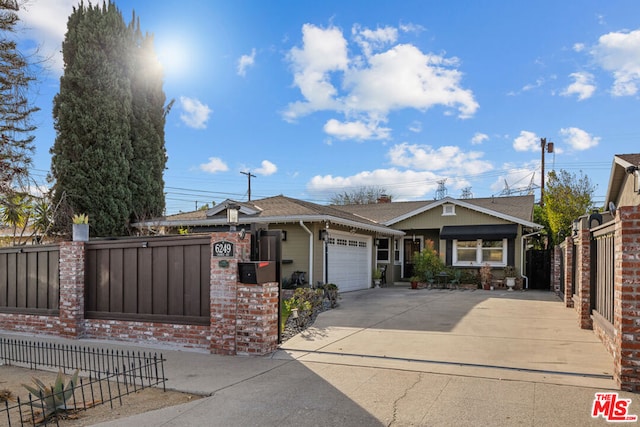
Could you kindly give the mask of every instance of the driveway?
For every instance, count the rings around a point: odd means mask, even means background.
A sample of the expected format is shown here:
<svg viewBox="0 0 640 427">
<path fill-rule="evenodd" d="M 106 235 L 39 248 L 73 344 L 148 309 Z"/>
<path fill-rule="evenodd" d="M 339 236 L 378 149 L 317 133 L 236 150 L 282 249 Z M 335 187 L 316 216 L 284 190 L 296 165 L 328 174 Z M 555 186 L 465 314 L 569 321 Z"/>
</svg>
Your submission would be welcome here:
<svg viewBox="0 0 640 427">
<path fill-rule="evenodd" d="M 322 362 L 499 379 L 507 379 L 602 388 L 616 388 L 612 378 L 613 359 L 591 330 L 580 330 L 575 312 L 567 308 L 552 292 L 532 291 L 521 292 L 469 290 L 413 290 L 408 288 L 390 287 L 343 294 L 338 308 L 321 314 L 311 328 L 284 343 L 281 348 L 289 356 L 303 362 Z"/>
</svg>

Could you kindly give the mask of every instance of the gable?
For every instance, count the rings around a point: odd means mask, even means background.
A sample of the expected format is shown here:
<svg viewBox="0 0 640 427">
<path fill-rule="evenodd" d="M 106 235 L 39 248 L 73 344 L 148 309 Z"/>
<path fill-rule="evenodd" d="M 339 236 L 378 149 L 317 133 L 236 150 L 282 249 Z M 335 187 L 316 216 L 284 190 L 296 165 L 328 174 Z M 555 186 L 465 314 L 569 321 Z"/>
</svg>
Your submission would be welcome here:
<svg viewBox="0 0 640 427">
<path fill-rule="evenodd" d="M 461 206 L 455 206 L 455 215 L 443 215 L 443 206 L 438 206 L 429 210 L 410 217 L 394 224 L 394 228 L 405 230 L 416 229 L 439 229 L 444 226 L 463 226 L 487 224 L 511 224 L 514 222 Z"/>
</svg>

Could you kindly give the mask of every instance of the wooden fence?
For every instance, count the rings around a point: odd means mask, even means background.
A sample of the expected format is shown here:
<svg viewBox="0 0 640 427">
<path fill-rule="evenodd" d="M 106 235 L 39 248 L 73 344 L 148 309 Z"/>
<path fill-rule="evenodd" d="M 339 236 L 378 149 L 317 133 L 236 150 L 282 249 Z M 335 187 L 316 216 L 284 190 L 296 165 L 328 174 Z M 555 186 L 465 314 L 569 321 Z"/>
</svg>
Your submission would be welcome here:
<svg viewBox="0 0 640 427">
<path fill-rule="evenodd" d="M 26 314 L 51 315 L 57 315 L 59 302 L 59 247 L 55 245 L 40 245 L 36 246 L 20 246 L 5 248 L 0 248 L 0 312 L 18 312 Z"/>
<path fill-rule="evenodd" d="M 210 324 L 210 266 L 211 260 L 210 235 L 189 237 L 179 236 L 156 238 L 89 242 L 86 247 L 85 298 L 86 318 L 101 319 L 149 321 L 200 324 Z"/>
<path fill-rule="evenodd" d="M 591 272 L 591 308 L 610 323 L 613 324 L 614 320 L 614 300 L 615 266 L 615 224 L 614 222 L 592 229 L 591 254 Z"/>
</svg>

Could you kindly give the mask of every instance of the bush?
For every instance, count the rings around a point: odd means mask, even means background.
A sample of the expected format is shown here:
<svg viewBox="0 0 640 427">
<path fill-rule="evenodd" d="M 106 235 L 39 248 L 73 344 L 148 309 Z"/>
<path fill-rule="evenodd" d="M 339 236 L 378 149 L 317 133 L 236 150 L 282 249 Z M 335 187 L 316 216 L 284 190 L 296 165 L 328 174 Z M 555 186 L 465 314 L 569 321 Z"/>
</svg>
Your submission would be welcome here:
<svg viewBox="0 0 640 427">
<path fill-rule="evenodd" d="M 428 240 L 425 242 L 426 246 L 422 251 L 414 253 L 413 261 L 414 265 L 414 275 L 420 277 L 420 281 L 426 282 L 428 277 L 434 277 L 439 273 L 445 269 L 445 266 L 434 247 L 433 241 Z"/>
</svg>

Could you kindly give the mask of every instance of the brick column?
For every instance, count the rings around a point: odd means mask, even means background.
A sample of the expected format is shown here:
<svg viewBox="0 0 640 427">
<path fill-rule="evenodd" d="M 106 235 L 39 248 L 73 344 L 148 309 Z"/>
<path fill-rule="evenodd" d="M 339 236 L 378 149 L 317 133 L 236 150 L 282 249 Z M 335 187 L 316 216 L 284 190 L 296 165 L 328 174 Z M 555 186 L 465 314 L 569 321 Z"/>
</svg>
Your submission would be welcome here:
<svg viewBox="0 0 640 427">
<path fill-rule="evenodd" d="M 616 218 L 615 237 L 615 270 L 614 307 L 615 350 L 614 359 L 614 378 L 621 389 L 634 392 L 640 392 L 640 206 L 619 207 Z"/>
<path fill-rule="evenodd" d="M 279 283 L 265 283 L 263 284 L 239 284 L 237 299 L 237 335 L 236 348 L 237 354 L 250 355 L 263 355 L 275 351 L 277 347 L 278 329 L 278 305 Z"/>
<path fill-rule="evenodd" d="M 564 294 L 564 298 L 565 306 L 569 308 L 573 308 L 574 304 L 572 297 L 573 293 L 573 285 L 572 281 L 573 273 L 573 257 L 575 256 L 574 251 L 573 239 L 570 237 L 565 238 L 566 251 L 565 249 L 564 272 L 565 290 Z"/>
<path fill-rule="evenodd" d="M 590 259 L 591 245 L 590 236 L 591 238 L 590 230 L 583 225 L 585 221 L 581 218 L 580 223 L 580 228 L 575 238 L 576 246 L 576 268 L 575 277 L 576 295 L 578 300 L 574 303 L 574 307 L 578 313 L 579 326 L 583 329 L 592 329 L 590 290 Z"/>
<path fill-rule="evenodd" d="M 560 245 L 557 245 L 554 247 L 552 263 L 551 282 L 552 288 L 556 295 L 560 296 L 560 290 L 561 286 L 560 285 L 561 271 L 560 271 L 562 251 Z M 561 296 L 564 297 L 564 295 Z"/>
<path fill-rule="evenodd" d="M 211 353 L 229 355 L 236 355 L 236 323 L 238 272 L 238 262 L 249 260 L 250 256 L 250 239 L 249 234 L 242 240 L 238 232 L 227 232 L 225 233 L 213 233 L 211 237 L 212 250 L 210 288 L 211 336 L 210 349 Z M 219 257 L 214 255 L 213 245 L 223 240 L 234 245 L 234 254 L 228 257 Z"/>
<path fill-rule="evenodd" d="M 69 338 L 79 338 L 83 336 L 85 331 L 84 318 L 85 260 L 85 242 L 62 242 L 60 245 L 59 258 L 59 284 L 60 288 L 59 315 L 59 334 L 64 337 Z"/>
</svg>

